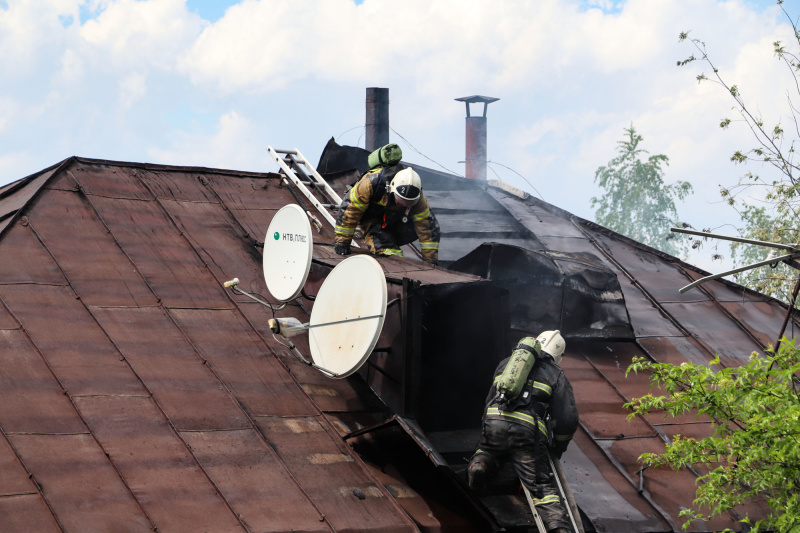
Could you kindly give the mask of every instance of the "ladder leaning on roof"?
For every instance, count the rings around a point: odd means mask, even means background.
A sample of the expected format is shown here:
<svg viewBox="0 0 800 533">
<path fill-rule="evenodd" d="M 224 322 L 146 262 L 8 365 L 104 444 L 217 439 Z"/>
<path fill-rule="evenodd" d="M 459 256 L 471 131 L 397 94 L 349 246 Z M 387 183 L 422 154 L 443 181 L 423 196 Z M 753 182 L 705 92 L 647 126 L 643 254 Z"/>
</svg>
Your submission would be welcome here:
<svg viewBox="0 0 800 533">
<path fill-rule="evenodd" d="M 280 166 L 280 174 L 293 183 L 303 194 L 329 224 L 334 228 L 336 224 L 332 212 L 336 210 L 341 202 L 341 197 L 330 186 L 298 149 L 290 150 L 276 149 L 271 146 L 267 146 L 267 150 Z M 307 214 L 319 232 L 322 228 L 321 223 L 310 211 L 306 210 Z M 322 201 L 316 196 L 315 192 L 322 197 Z M 353 246 L 359 247 L 354 241 Z"/>
<path fill-rule="evenodd" d="M 549 465 L 561 497 L 561 500 L 570 519 L 573 533 L 584 533 L 583 525 L 580 519 L 571 489 L 568 484 L 565 474 L 558 459 L 554 459 L 552 454 L 548 453 Z M 524 493 L 533 515 L 537 528 L 540 533 L 547 533 L 547 530 L 540 515 L 535 507 L 535 503 L 528 489 L 522 484 Z"/>
<path fill-rule="evenodd" d="M 524 484 L 521 484 L 527 501 L 529 505 L 533 515 L 537 529 L 539 533 L 547 533 L 547 530 L 540 515 L 539 514 L 536 508 L 530 492 Z"/>
</svg>

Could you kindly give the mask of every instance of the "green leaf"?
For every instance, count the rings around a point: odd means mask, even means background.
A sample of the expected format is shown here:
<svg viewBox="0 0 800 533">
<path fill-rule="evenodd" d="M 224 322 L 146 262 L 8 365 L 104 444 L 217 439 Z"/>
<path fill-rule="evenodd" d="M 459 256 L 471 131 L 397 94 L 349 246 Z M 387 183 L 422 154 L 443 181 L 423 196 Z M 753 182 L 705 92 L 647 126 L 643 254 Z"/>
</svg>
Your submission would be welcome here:
<svg viewBox="0 0 800 533">
<path fill-rule="evenodd" d="M 682 511 L 679 515 L 687 520 L 684 529 L 695 519 L 708 520 L 739 506 L 757 502 L 766 502 L 768 510 L 762 520 L 753 524 L 754 531 L 789 531 L 800 526 L 800 401 L 796 389 L 800 367 L 800 353 L 794 339 L 783 338 L 779 352 L 751 353 L 747 364 L 737 367 L 724 367 L 718 355 L 705 366 L 687 362 L 677 365 L 634 358 L 626 371 L 649 373 L 651 385 L 668 393 L 661 396 L 648 395 L 631 401 L 625 407 L 630 411 L 629 418 L 661 410 L 673 417 L 692 410 L 711 417 L 713 434 L 702 438 L 676 435 L 665 445 L 664 452 L 643 454 L 638 460 L 644 465 L 668 466 L 674 469 L 692 468 L 706 473 L 699 476 L 693 507 Z"/>
</svg>

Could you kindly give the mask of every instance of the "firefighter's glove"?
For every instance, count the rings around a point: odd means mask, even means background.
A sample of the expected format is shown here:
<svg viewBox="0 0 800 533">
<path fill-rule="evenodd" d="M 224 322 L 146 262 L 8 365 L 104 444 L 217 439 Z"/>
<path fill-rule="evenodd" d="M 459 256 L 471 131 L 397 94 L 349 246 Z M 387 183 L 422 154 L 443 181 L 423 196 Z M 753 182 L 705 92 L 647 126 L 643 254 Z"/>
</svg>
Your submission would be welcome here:
<svg viewBox="0 0 800 533">
<path fill-rule="evenodd" d="M 335 252 L 336 254 L 345 256 L 350 254 L 351 252 L 351 248 L 350 244 L 346 243 L 347 244 L 336 244 L 335 247 Z"/>
<path fill-rule="evenodd" d="M 553 445 L 550 449 L 551 452 L 556 459 L 560 460 L 562 455 L 566 450 L 570 441 L 554 441 Z"/>
</svg>

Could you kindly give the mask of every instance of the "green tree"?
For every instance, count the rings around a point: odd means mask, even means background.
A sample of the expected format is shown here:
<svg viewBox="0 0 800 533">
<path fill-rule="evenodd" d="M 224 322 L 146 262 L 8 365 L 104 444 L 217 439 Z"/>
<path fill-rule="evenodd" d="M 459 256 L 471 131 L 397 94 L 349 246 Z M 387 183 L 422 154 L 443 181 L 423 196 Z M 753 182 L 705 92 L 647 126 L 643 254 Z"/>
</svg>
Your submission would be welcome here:
<svg viewBox="0 0 800 533">
<path fill-rule="evenodd" d="M 635 358 L 626 372 L 649 372 L 651 384 L 666 394 L 633 399 L 626 407 L 632 411 L 629 417 L 657 412 L 673 417 L 691 411 L 711 417 L 713 434 L 703 439 L 676 436 L 667 444 L 664 454 L 643 454 L 639 460 L 651 467 L 691 468 L 706 473 L 700 476 L 693 507 L 680 512 L 686 518 L 685 529 L 693 519 L 707 519 L 725 512 L 740 504 L 756 501 L 765 502 L 770 510 L 768 516 L 752 524 L 756 531 L 800 532 L 800 397 L 798 393 L 800 366 L 800 353 L 793 340 L 782 339 L 778 352 L 761 356 L 754 351 L 747 365 L 735 368 L 723 368 L 718 356 L 708 366 L 684 363 L 679 366 Z"/>
<path fill-rule="evenodd" d="M 787 45 L 777 39 L 773 44 L 773 51 L 777 59 L 785 65 L 793 80 L 786 89 L 786 110 L 782 115 L 790 125 L 785 130 L 780 117 L 768 125 L 756 107 L 749 106 L 740 88 L 724 79 L 719 69 L 710 59 L 703 41 L 689 37 L 689 32 L 681 32 L 679 40 L 691 43 L 699 54 L 699 58 L 693 55 L 677 64 L 682 67 L 699 59 L 711 68 L 711 75 L 700 74 L 696 77 L 698 81 L 718 84 L 733 100 L 734 119 L 724 117 L 719 124 L 722 129 L 744 124 L 750 129 L 755 140 L 754 148 L 737 150 L 729 157 L 734 163 L 746 165 L 750 169 L 733 186 L 721 188 L 722 197 L 741 215 L 742 225 L 739 229 L 740 237 L 787 244 L 800 243 L 800 162 L 797 155 L 797 148 L 800 141 L 800 96 L 800 32 L 796 23 L 783 6 L 782 0 L 777 1 L 792 29 L 793 40 Z M 790 303 L 793 286 L 797 278 L 797 271 L 782 263 L 772 269 L 765 267 L 736 274 L 736 282 Z M 734 243 L 731 248 L 734 265 L 741 266 L 766 259 L 771 249 Z"/>
<path fill-rule="evenodd" d="M 800 233 L 795 212 L 789 202 L 781 202 L 769 209 L 764 206 L 742 205 L 741 214 L 745 227 L 741 233 L 747 238 L 770 242 L 795 243 L 800 242 Z M 745 271 L 736 275 L 736 281 L 743 285 L 786 302 L 792 301 L 792 290 L 798 276 L 798 271 L 783 262 Z M 755 263 L 767 258 L 768 250 L 762 247 L 733 243 L 732 248 L 734 261 L 737 266 Z M 777 255 L 784 255 L 785 251 L 779 250 Z M 799 303 L 793 302 L 796 307 Z"/>
<path fill-rule="evenodd" d="M 654 155 L 642 160 L 647 151 L 639 147 L 643 139 L 631 123 L 622 140 L 618 142 L 618 155 L 605 166 L 598 168 L 595 174 L 595 181 L 605 192 L 600 198 L 591 197 L 591 206 L 596 209 L 595 216 L 598 223 L 633 239 L 673 255 L 685 256 L 688 250 L 688 243 L 677 239 L 671 240 L 669 229 L 673 224 L 679 224 L 674 199 L 682 200 L 693 191 L 690 183 L 681 181 L 665 186 L 663 167 L 669 164 L 667 155 Z"/>
</svg>

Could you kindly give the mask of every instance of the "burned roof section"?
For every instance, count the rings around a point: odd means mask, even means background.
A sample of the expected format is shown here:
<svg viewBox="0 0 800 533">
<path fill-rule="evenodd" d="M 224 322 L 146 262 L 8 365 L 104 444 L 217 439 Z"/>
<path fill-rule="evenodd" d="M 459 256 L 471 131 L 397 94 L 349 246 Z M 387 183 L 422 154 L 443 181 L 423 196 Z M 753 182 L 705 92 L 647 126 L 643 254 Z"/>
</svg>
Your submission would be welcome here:
<svg viewBox="0 0 800 533">
<path fill-rule="evenodd" d="M 411 165 L 422 177 L 424 191 L 443 229 L 442 258 L 449 266 L 496 280 L 510 288 L 510 335 L 515 342 L 527 329 L 522 324 L 535 312 L 554 315 L 552 298 L 538 298 L 543 294 L 552 294 L 553 283 L 547 269 L 528 261 L 528 283 L 519 284 L 520 277 L 510 274 L 494 275 L 495 263 L 489 259 L 494 252 L 505 258 L 499 270 L 515 271 L 515 257 L 591 257 L 590 265 L 602 264 L 602 271 L 611 273 L 616 282 L 626 313 L 611 313 L 631 329 L 618 336 L 570 339 L 561 367 L 572 383 L 581 417 L 581 428 L 562 461 L 582 512 L 597 531 L 680 531 L 680 511 L 691 506 L 698 476 L 689 470 L 675 471 L 665 468 L 643 470 L 637 458 L 644 452 L 657 452 L 676 434 L 700 437 L 711 434 L 711 420 L 689 413 L 675 420 L 655 414 L 628 421 L 623 404 L 651 392 L 647 376 L 625 376 L 625 371 L 633 356 L 677 364 L 686 361 L 704 364 L 719 354 L 724 365 L 733 366 L 746 362 L 752 350 L 762 352 L 777 340 L 778 330 L 788 310 L 783 303 L 725 280 L 716 280 L 681 295 L 678 288 L 709 274 L 682 261 L 508 187 L 451 176 L 416 165 Z M 463 457 L 470 454 L 478 431 L 467 426 L 442 430 L 423 424 L 429 441 L 456 471 L 465 467 Z M 744 515 L 758 517 L 764 511 L 755 506 L 739 509 L 707 523 L 690 523 L 689 531 L 718 531 L 728 527 L 739 531 Z M 499 495 L 483 502 L 509 525 L 514 523 L 514 504 Z M 796 337 L 798 319 L 794 316 L 785 335 Z M 513 228 L 508 238 L 496 239 L 497 228 Z M 319 163 L 335 166 L 326 156 L 333 153 L 330 142 Z M 357 156 L 360 150 L 340 146 L 336 152 Z M 486 354 L 498 362 L 505 354 Z M 557 323 L 545 320 L 531 327 Z M 340 166 L 338 176 L 348 175 Z M 483 380 L 488 389 L 490 373 Z"/>
<path fill-rule="evenodd" d="M 536 335 L 545 330 L 561 330 L 567 340 L 602 338 L 613 340 L 634 338 L 617 275 L 595 255 L 588 252 L 560 252 L 541 250 L 531 250 L 503 244 L 486 243 L 450 265 L 451 270 L 473 274 L 492 280 L 497 280 L 509 291 L 511 310 L 511 329 L 520 334 Z"/>
</svg>

